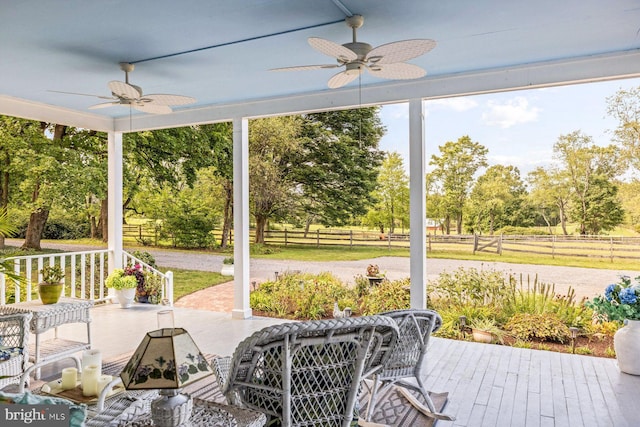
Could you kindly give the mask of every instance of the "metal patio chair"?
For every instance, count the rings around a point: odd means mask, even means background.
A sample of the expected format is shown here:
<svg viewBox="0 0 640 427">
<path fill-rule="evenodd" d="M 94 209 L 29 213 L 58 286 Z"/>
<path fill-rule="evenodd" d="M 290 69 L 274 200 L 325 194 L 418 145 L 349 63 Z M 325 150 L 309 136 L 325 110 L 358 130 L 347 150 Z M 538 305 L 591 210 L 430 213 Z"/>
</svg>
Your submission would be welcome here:
<svg viewBox="0 0 640 427">
<path fill-rule="evenodd" d="M 428 417 L 444 420 L 454 420 L 456 418 L 437 411 L 423 383 L 422 368 L 428 348 L 428 344 L 431 333 L 436 331 L 442 326 L 442 318 L 436 311 L 425 309 L 392 310 L 377 315 L 390 318 L 398 324 L 399 332 L 397 343 L 382 369 L 372 375 L 374 381 L 370 387 L 370 395 L 365 419 L 370 420 L 376 408 L 376 397 L 383 394 L 391 387 L 397 387 L 398 391 L 418 410 Z M 408 390 L 414 390 L 420 393 L 424 399 L 426 407 L 411 394 Z"/>
<path fill-rule="evenodd" d="M 288 323 L 267 327 L 253 334 L 238 345 L 232 358 L 216 358 L 212 363 L 220 381 L 222 390 L 229 402 L 262 412 L 270 417 L 270 422 L 284 426 L 348 426 L 357 421 L 356 403 L 362 375 L 380 368 L 387 358 L 396 341 L 398 328 L 393 319 L 381 316 L 362 317 Z"/>
<path fill-rule="evenodd" d="M 28 350 L 28 342 L 30 330 L 31 313 L 19 313 L 15 314 L 0 314 L 0 389 L 11 384 L 19 384 L 23 373 L 27 370 L 29 357 Z"/>
</svg>

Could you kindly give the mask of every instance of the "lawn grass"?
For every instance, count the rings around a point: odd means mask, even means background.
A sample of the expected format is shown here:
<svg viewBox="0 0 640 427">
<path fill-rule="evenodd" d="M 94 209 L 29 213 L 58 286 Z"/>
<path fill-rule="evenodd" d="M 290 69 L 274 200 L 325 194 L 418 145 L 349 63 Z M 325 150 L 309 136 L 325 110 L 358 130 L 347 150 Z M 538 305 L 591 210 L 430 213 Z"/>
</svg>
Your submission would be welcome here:
<svg viewBox="0 0 640 427">
<path fill-rule="evenodd" d="M 228 282 L 230 278 L 215 272 L 197 271 L 163 267 L 157 267 L 161 271 L 172 270 L 174 277 L 174 301 L 178 300 L 182 297 L 203 289 L 223 283 Z"/>
<path fill-rule="evenodd" d="M 304 261 L 345 261 L 369 259 L 385 256 L 409 257 L 409 249 L 401 248 L 367 247 L 368 246 L 356 247 L 333 246 L 325 247 L 318 247 L 289 245 L 285 247 L 266 247 L 269 249 L 273 249 L 273 253 L 258 253 L 254 250 L 251 251 L 251 257 L 255 258 L 276 259 Z"/>
<path fill-rule="evenodd" d="M 574 267 L 619 270 L 640 270 L 640 261 L 619 259 L 611 261 L 604 258 L 574 257 L 565 257 L 567 256 L 553 258 L 547 255 L 530 254 L 508 253 L 501 255 L 483 252 L 477 252 L 474 254 L 468 251 L 429 251 L 426 258 L 467 260 L 521 264 L 544 265 Z"/>
</svg>

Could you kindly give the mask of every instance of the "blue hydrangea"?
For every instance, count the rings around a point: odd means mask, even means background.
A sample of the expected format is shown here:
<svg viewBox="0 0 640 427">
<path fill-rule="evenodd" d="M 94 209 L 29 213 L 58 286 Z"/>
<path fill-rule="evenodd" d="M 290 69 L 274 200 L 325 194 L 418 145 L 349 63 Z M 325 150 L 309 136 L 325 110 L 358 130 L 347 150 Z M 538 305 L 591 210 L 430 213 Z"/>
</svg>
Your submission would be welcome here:
<svg viewBox="0 0 640 427">
<path fill-rule="evenodd" d="M 615 290 L 617 286 L 617 284 L 611 284 L 607 286 L 605 290 L 605 298 L 609 301 L 611 301 L 613 297 L 613 293 Z"/>
<path fill-rule="evenodd" d="M 621 290 L 619 294 L 620 302 L 624 304 L 628 304 L 631 305 L 636 303 L 638 299 L 634 289 L 628 288 L 626 288 Z"/>
</svg>

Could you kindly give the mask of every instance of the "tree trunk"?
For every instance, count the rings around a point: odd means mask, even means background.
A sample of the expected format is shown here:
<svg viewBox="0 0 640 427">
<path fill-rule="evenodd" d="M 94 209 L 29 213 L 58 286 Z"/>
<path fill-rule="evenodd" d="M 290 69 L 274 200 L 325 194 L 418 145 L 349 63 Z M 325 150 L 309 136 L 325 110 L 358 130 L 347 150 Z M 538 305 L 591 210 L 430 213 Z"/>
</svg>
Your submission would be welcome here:
<svg viewBox="0 0 640 427">
<path fill-rule="evenodd" d="M 450 216 L 447 215 L 445 218 L 444 224 L 444 228 L 446 231 L 446 235 L 450 235 L 450 225 L 451 223 Z"/>
<path fill-rule="evenodd" d="M 549 234 L 553 234 L 553 231 L 549 220 L 546 214 L 542 210 L 541 215 L 543 218 L 543 219 L 547 225 L 549 233 Z"/>
<path fill-rule="evenodd" d="M 41 250 L 41 240 L 45 225 L 49 214 L 49 210 L 44 208 L 40 208 L 31 213 L 29 223 L 26 232 L 25 240 L 22 246 L 23 249 L 28 249 Z"/>
<path fill-rule="evenodd" d="M 254 243 L 264 243 L 264 232 L 267 219 L 266 217 L 262 216 L 256 216 L 256 227 L 255 238 Z"/>
<path fill-rule="evenodd" d="M 98 237 L 98 232 L 96 220 L 96 217 L 92 215 L 89 215 L 90 231 L 90 239 L 94 239 Z"/>
<path fill-rule="evenodd" d="M 314 217 L 315 216 L 309 215 L 306 220 L 305 223 L 304 238 L 306 239 L 308 235 L 310 229 L 310 225 L 312 224 Z"/>
<path fill-rule="evenodd" d="M 102 235 L 102 242 L 108 242 L 108 198 L 106 198 L 101 200 L 100 218 L 99 222 L 101 223 Z"/>
<path fill-rule="evenodd" d="M 457 234 L 460 235 L 462 234 L 462 221 L 463 217 L 461 212 L 457 214 Z"/>
<path fill-rule="evenodd" d="M 229 243 L 231 239 L 231 226 L 233 218 L 233 186 L 231 182 L 226 182 L 223 186 L 225 197 L 223 219 L 223 224 L 221 246 L 223 248 L 227 248 Z"/>
</svg>

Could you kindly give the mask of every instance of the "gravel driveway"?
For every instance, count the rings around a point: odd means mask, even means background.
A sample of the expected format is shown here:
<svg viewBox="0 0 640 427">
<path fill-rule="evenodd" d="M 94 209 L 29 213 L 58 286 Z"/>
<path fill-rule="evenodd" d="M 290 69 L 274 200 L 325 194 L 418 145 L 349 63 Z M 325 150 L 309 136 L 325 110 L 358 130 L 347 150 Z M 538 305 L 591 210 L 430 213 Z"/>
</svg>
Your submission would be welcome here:
<svg viewBox="0 0 640 427">
<path fill-rule="evenodd" d="M 607 284 L 617 281 L 619 275 L 624 274 L 633 277 L 640 275 L 639 271 L 623 270 L 625 271 L 540 265 L 442 259 L 427 259 L 427 280 L 435 279 L 443 271 L 453 272 L 460 267 L 469 268 L 488 268 L 500 270 L 518 275 L 522 274 L 525 281 L 528 275 L 532 280 L 537 275 L 539 282 L 555 284 L 557 293 L 565 293 L 570 285 L 574 288 L 579 299 L 583 296 L 590 297 L 602 293 Z M 352 282 L 355 275 L 365 275 L 367 264 L 376 263 L 390 280 L 409 277 L 409 258 L 397 257 L 380 257 L 374 259 L 351 261 L 318 262 L 262 259 L 250 259 L 250 273 L 253 280 L 262 281 L 274 278 L 276 272 L 291 270 L 314 273 L 329 271 L 348 282 Z M 174 268 L 219 272 L 222 266 L 223 255 L 215 255 L 173 250 L 144 249 L 155 257 L 157 264 L 167 269 Z M 43 247 L 74 251 L 91 250 L 97 247 L 51 243 L 47 242 L 42 244 Z M 19 240 L 7 239 L 7 244 L 18 246 L 23 242 Z"/>
</svg>

